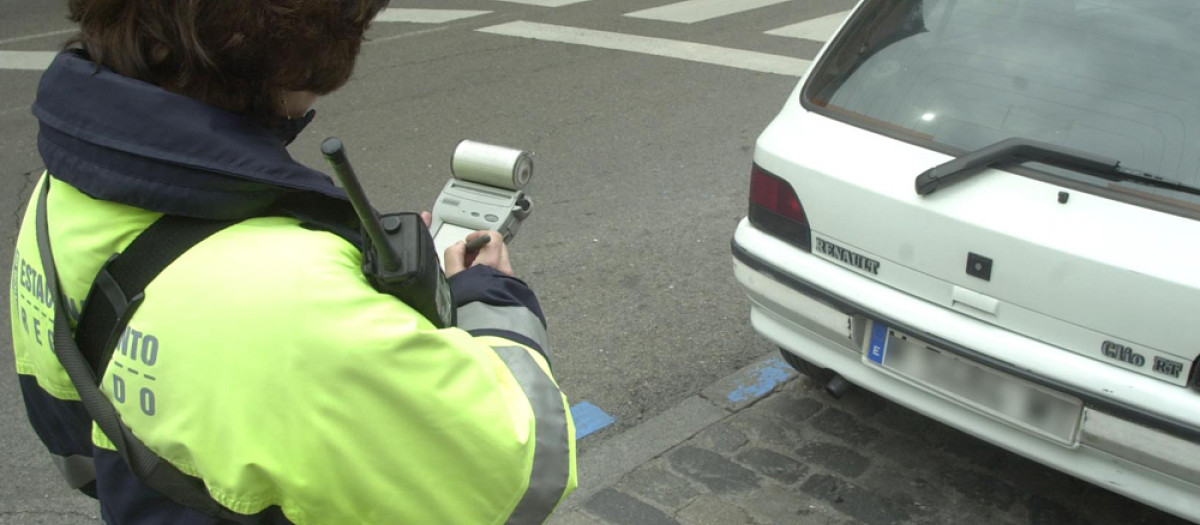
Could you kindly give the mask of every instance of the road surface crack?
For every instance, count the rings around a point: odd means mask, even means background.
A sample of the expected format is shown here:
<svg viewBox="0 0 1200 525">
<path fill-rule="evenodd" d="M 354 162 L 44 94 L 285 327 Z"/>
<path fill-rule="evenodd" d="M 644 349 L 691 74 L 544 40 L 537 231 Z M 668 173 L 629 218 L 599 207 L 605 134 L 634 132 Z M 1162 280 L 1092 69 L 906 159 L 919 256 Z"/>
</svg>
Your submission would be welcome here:
<svg viewBox="0 0 1200 525">
<path fill-rule="evenodd" d="M 32 170 L 21 173 L 22 183 L 20 190 L 16 193 L 15 197 L 18 201 L 13 203 L 13 212 L 11 224 L 5 229 L 6 239 L 9 241 L 14 241 L 18 231 L 28 203 L 28 199 L 37 180 L 44 168 L 39 168 Z"/>
</svg>

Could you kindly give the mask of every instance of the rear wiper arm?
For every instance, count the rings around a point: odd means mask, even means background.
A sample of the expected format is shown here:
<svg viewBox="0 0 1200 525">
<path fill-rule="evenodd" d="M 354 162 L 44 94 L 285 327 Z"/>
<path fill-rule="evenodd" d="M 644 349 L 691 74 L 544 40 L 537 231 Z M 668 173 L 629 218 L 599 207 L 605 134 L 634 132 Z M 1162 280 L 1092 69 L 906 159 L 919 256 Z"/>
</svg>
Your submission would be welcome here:
<svg viewBox="0 0 1200 525">
<path fill-rule="evenodd" d="M 1123 167 L 1117 160 L 1092 153 L 1025 138 L 1010 138 L 972 152 L 934 167 L 918 175 L 915 180 L 915 190 L 920 195 L 927 195 L 939 188 L 964 179 L 990 166 L 1036 162 L 1097 176 L 1112 181 L 1133 181 L 1200 195 L 1199 189 L 1143 172 Z"/>
</svg>

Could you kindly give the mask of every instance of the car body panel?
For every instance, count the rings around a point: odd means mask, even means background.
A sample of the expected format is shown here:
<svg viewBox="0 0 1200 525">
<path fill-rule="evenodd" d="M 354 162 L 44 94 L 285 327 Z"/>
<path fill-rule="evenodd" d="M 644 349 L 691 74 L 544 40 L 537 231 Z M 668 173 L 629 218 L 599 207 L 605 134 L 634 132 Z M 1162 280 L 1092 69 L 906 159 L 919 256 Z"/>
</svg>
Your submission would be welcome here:
<svg viewBox="0 0 1200 525">
<path fill-rule="evenodd" d="M 1145 452 L 1191 454 L 1200 442 L 1200 397 L 1186 390 L 1047 345 L 890 288 L 878 286 L 873 280 L 802 252 L 783 269 L 764 262 L 793 247 L 760 231 L 743 219 L 735 234 L 734 274 L 751 299 L 751 323 L 758 332 L 784 349 L 896 402 L 991 443 L 1132 498 L 1195 521 L 1200 521 L 1200 470 L 1189 470 L 1185 455 L 1174 470 L 1151 468 L 1171 460 L 1160 456 L 1148 461 Z M 876 319 L 922 334 L 938 333 L 971 344 L 967 359 L 1080 397 L 1085 405 L 1079 437 L 1071 445 L 1060 444 L 951 399 L 868 362 L 863 352 L 864 326 Z M 1123 446 L 1112 446 L 1112 438 L 1100 438 L 1086 426 L 1091 414 L 1099 414 L 1135 431 L 1138 441 L 1125 440 Z M 839 318 L 853 328 L 840 331 Z M 795 304 L 806 304 L 807 309 L 792 309 Z M 1181 449 L 1162 448 L 1159 441 Z"/>
<path fill-rule="evenodd" d="M 1200 222 L 1071 190 L 1067 204 L 1058 203 L 1059 186 L 993 169 L 924 197 L 914 193 L 913 178 L 949 157 L 807 112 L 794 100 L 760 137 L 754 161 L 765 169 L 791 183 L 805 208 L 814 236 L 870 254 L 882 262 L 875 277 L 882 283 L 1081 354 L 1179 385 L 1186 384 L 1192 363 L 1200 353 L 1200 331 L 1183 330 L 1200 306 L 1200 272 L 1188 262 L 1200 261 L 1200 243 L 1169 242 L 1164 231 L 1179 239 L 1200 236 Z M 954 286 L 998 300 L 1001 306 L 994 315 L 954 302 Z M 1104 355 L 1105 340 L 1133 348 L 1146 359 L 1141 367 Z M 994 260 L 990 282 L 967 274 L 967 254 L 976 252 Z M 1185 365 L 1177 376 L 1152 371 L 1155 355 Z"/>
</svg>

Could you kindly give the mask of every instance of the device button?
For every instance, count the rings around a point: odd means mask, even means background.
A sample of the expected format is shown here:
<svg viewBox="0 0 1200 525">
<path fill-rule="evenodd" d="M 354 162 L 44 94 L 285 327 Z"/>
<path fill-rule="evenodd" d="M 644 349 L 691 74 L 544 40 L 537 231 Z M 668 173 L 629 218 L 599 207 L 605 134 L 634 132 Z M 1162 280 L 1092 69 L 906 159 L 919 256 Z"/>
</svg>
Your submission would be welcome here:
<svg viewBox="0 0 1200 525">
<path fill-rule="evenodd" d="M 397 233 L 401 228 L 402 221 L 399 216 L 392 216 L 385 216 L 382 220 L 382 224 L 385 231 L 389 233 Z"/>
</svg>

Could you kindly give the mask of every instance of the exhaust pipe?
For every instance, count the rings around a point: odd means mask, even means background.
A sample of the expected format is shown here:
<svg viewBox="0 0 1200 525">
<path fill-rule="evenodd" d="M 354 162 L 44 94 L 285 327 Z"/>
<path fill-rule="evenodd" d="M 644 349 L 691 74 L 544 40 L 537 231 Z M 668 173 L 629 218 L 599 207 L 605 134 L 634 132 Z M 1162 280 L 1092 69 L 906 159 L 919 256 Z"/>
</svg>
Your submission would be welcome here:
<svg viewBox="0 0 1200 525">
<path fill-rule="evenodd" d="M 825 390 L 832 398 L 839 399 L 854 386 L 839 374 L 835 374 L 833 378 L 826 384 Z"/>
</svg>

